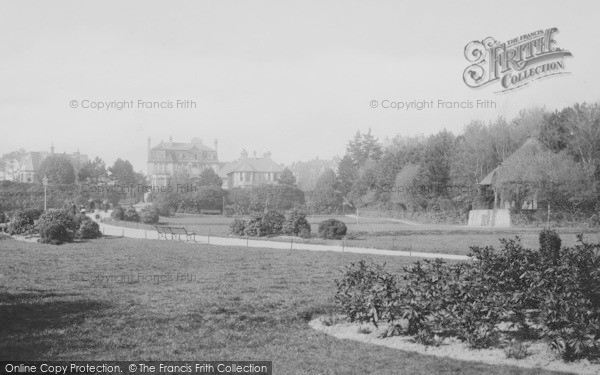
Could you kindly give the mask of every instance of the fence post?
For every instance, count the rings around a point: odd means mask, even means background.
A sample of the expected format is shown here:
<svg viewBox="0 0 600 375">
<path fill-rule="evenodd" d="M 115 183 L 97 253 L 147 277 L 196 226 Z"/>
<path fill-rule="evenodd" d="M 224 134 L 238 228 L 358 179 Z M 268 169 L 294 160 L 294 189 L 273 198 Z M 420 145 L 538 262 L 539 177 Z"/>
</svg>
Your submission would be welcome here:
<svg viewBox="0 0 600 375">
<path fill-rule="evenodd" d="M 247 247 L 249 247 L 249 239 L 247 236 L 246 240 L 247 238 Z"/>
<path fill-rule="evenodd" d="M 290 250 L 293 250 L 293 238 L 291 238 L 290 246 Z"/>
<path fill-rule="evenodd" d="M 124 227 L 122 230 L 122 237 L 124 237 Z"/>
<path fill-rule="evenodd" d="M 207 239 L 209 245 L 210 243 L 210 234 L 211 236 L 210 226 L 208 229 L 208 237 Z"/>
<path fill-rule="evenodd" d="M 145 229 L 144 233 L 145 235 L 145 239 L 147 239 L 147 232 Z"/>
</svg>

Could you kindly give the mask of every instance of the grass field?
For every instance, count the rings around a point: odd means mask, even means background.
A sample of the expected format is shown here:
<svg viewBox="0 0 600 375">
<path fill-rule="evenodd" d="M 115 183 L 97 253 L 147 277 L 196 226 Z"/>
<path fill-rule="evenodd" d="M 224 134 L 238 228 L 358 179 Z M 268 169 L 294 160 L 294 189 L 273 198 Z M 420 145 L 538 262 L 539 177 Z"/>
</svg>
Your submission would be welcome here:
<svg viewBox="0 0 600 375">
<path fill-rule="evenodd" d="M 548 372 L 442 359 L 355 342 L 335 339 L 313 330 L 306 323 L 314 316 L 334 311 L 334 280 L 346 264 L 362 257 L 350 254 L 234 248 L 118 238 L 105 238 L 83 243 L 74 243 L 56 246 L 22 242 L 10 239 L 0 240 L 0 338 L 0 360 L 245 360 L 273 360 L 274 374 L 544 374 Z M 372 257 L 387 262 L 390 270 L 398 270 L 410 261 L 404 258 Z"/>
<path fill-rule="evenodd" d="M 511 238 L 518 235 L 526 247 L 538 248 L 538 238 L 540 229 L 534 228 L 478 228 L 462 226 L 423 224 L 414 225 L 382 219 L 359 219 L 358 224 L 356 219 L 345 216 L 336 216 L 335 218 L 344 222 L 348 228 L 348 238 L 344 240 L 346 246 L 408 251 L 466 255 L 469 251 L 469 246 L 500 245 L 499 238 Z M 234 219 L 220 216 L 205 216 L 179 214 L 173 217 L 161 217 L 161 224 L 175 226 L 183 226 L 201 235 L 227 236 L 229 232 L 229 225 Z M 318 224 L 330 216 L 313 216 L 307 218 L 311 225 L 312 239 L 295 239 L 294 242 L 325 244 L 340 244 L 341 241 L 324 240 L 316 238 L 318 231 Z M 557 228 L 564 246 L 571 246 L 575 244 L 577 235 L 581 230 L 574 228 Z M 154 226 L 148 225 L 118 221 L 106 221 L 107 224 L 154 230 Z M 586 229 L 584 237 L 587 241 L 596 242 L 600 241 L 600 233 L 596 230 Z M 289 239 L 282 239 L 275 237 L 269 239 L 275 241 L 289 241 Z"/>
</svg>

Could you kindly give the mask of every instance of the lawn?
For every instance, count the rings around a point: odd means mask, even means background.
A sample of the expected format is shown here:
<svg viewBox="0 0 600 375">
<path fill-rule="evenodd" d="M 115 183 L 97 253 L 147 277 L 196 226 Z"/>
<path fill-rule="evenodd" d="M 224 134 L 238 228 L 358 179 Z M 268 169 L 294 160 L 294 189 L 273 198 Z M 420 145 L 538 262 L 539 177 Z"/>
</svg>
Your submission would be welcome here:
<svg viewBox="0 0 600 375">
<path fill-rule="evenodd" d="M 547 372 L 442 359 L 355 342 L 336 339 L 312 330 L 307 323 L 314 316 L 334 311 L 334 280 L 345 265 L 362 257 L 355 254 L 223 247 L 120 238 L 107 238 L 56 246 L 0 239 L 1 261 L 0 272 L 0 360 L 273 360 L 274 374 L 542 374 Z M 379 261 L 386 260 L 390 270 L 399 270 L 411 260 L 403 258 L 372 257 Z"/>
<path fill-rule="evenodd" d="M 518 235 L 526 247 L 538 248 L 539 228 L 481 228 L 461 226 L 428 224 L 411 225 L 399 222 L 395 222 L 385 219 L 361 219 L 357 222 L 355 218 L 344 216 L 333 216 L 348 226 L 348 235 L 345 240 L 345 246 L 407 251 L 465 255 L 469 253 L 469 246 L 500 245 L 499 238 L 511 238 Z M 229 232 L 229 226 L 233 219 L 221 216 L 206 216 L 183 214 L 178 214 L 173 217 L 160 217 L 161 224 L 173 226 L 184 226 L 189 230 L 201 235 L 227 236 Z M 341 240 L 323 240 L 316 237 L 318 230 L 318 224 L 330 216 L 312 216 L 307 218 L 311 225 L 312 239 L 294 239 L 296 243 L 341 244 Z M 573 246 L 577 240 L 577 236 L 582 230 L 574 228 L 557 228 L 564 246 Z M 105 220 L 107 224 L 154 230 L 153 226 L 139 223 Z M 596 230 L 586 229 L 584 238 L 589 242 L 600 242 L 600 233 Z M 274 237 L 268 239 L 275 241 L 289 241 L 289 238 L 280 238 Z"/>
</svg>

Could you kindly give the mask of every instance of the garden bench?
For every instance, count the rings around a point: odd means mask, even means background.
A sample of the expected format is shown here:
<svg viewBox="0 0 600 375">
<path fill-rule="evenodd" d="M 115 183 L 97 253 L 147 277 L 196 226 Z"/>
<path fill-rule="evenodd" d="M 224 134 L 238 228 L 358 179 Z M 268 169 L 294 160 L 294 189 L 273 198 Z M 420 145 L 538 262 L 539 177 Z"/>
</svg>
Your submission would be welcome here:
<svg viewBox="0 0 600 375">
<path fill-rule="evenodd" d="M 159 239 L 162 238 L 166 240 L 168 239 L 167 236 L 170 236 L 170 240 L 176 240 L 183 241 L 182 236 L 185 236 L 186 241 L 192 240 L 195 242 L 197 242 L 195 238 L 195 232 L 190 232 L 184 227 L 160 226 L 155 226 L 156 230 L 157 230 Z"/>
</svg>

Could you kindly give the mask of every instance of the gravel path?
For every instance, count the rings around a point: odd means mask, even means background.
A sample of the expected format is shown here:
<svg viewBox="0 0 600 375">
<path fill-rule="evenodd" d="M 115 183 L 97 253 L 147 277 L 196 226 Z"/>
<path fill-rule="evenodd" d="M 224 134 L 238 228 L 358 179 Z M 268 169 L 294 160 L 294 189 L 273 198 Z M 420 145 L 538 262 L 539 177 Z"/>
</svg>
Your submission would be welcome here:
<svg viewBox="0 0 600 375">
<path fill-rule="evenodd" d="M 235 246 L 289 250 L 328 251 L 365 254 L 391 256 L 397 256 L 421 258 L 438 258 L 452 260 L 469 260 L 469 256 L 461 255 L 445 254 L 421 252 L 411 252 L 368 248 L 348 247 L 341 245 L 331 245 L 311 244 L 288 242 L 281 242 L 212 236 L 197 235 L 195 238 L 200 243 L 221 246 Z M 144 239 L 150 239 L 159 240 L 157 231 L 114 226 L 106 224 L 99 221 L 94 218 L 95 214 L 87 214 L 93 219 L 97 221 L 103 234 L 107 235 L 120 236 L 131 238 Z M 110 211 L 107 213 L 101 212 L 101 218 L 110 217 Z"/>
</svg>

